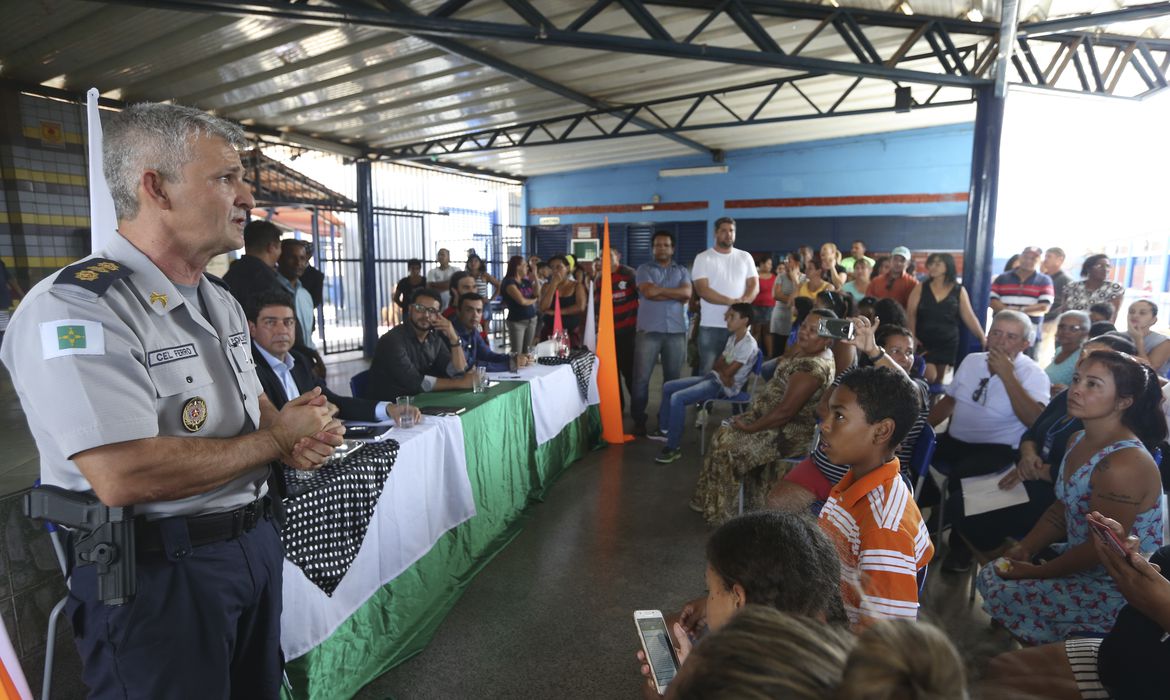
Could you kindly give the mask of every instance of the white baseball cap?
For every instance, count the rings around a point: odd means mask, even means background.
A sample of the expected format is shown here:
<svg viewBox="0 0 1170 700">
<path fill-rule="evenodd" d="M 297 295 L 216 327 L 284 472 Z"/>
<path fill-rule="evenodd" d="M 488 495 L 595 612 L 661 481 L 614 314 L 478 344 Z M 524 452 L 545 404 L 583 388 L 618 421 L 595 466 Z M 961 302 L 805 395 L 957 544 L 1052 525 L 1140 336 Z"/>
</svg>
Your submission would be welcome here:
<svg viewBox="0 0 1170 700">
<path fill-rule="evenodd" d="M 897 246 L 891 251 L 891 256 L 900 256 L 907 260 L 911 260 L 911 251 L 907 247 L 903 246 Z"/>
</svg>

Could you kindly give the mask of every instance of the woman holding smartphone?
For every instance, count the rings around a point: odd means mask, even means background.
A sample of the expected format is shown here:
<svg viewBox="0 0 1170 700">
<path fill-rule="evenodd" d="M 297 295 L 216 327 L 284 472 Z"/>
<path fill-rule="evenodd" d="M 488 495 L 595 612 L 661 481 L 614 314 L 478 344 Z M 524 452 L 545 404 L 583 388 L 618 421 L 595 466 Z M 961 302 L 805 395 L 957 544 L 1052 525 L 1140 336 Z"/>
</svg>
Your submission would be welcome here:
<svg viewBox="0 0 1170 700">
<path fill-rule="evenodd" d="M 1163 544 L 1161 473 L 1150 454 L 1168 436 L 1160 385 L 1154 371 L 1131 356 L 1113 351 L 1095 351 L 1079 363 L 1068 392 L 1068 414 L 1081 420 L 1085 429 L 1071 438 L 1055 486 L 1056 500 L 1024 539 L 1005 553 L 1006 565 L 985 567 L 980 573 L 977 586 L 984 599 L 984 610 L 1022 642 L 1032 645 L 1056 642 L 1077 634 L 1104 634 L 1110 630 L 1125 601 L 1102 566 L 1088 530 L 1087 515 L 1094 510 L 1120 523 L 1124 531 L 1137 538 L 1143 551 L 1154 550 Z M 1035 557 L 1050 546 L 1058 555 L 1040 563 L 1032 563 Z"/>
<path fill-rule="evenodd" d="M 746 410 L 717 430 L 712 440 L 712 447 L 704 462 L 690 507 L 703 515 L 709 524 L 718 525 L 735 514 L 741 482 L 744 486 L 744 510 L 755 510 L 763 507 L 765 497 L 778 477 L 780 460 L 807 454 L 816 424 L 816 406 L 834 376 L 834 361 L 830 347 L 832 339 L 819 336 L 817 330 L 821 319 L 835 319 L 837 314 L 826 309 L 813 309 L 799 328 L 796 344 L 778 360 L 774 374 L 762 390 L 757 392 Z"/>
</svg>

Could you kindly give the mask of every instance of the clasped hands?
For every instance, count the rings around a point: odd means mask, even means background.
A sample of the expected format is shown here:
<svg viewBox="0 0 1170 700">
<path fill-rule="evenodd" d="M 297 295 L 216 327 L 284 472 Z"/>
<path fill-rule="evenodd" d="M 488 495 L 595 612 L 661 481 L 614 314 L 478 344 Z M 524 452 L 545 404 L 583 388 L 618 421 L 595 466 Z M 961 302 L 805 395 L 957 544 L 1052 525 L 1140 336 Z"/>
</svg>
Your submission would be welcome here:
<svg viewBox="0 0 1170 700">
<path fill-rule="evenodd" d="M 273 424 L 267 428 L 278 448 L 281 460 L 286 464 L 298 470 L 312 470 L 321 466 L 333 453 L 335 447 L 342 444 L 345 428 L 342 422 L 336 418 L 338 408 L 329 402 L 318 386 L 288 402 L 280 409 Z"/>
</svg>

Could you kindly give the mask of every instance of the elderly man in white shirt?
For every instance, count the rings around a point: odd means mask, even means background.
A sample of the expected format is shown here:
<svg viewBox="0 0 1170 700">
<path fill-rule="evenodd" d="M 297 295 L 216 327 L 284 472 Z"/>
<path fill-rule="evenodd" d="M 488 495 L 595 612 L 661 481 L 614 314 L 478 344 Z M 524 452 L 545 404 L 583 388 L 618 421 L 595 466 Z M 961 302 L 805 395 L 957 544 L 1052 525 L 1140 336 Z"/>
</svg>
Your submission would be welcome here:
<svg viewBox="0 0 1170 700">
<path fill-rule="evenodd" d="M 928 420 L 935 427 L 950 418 L 947 434 L 939 437 L 934 463 L 950 467 L 949 492 L 946 513 L 962 518 L 961 478 L 1000 472 L 1015 461 L 1020 438 L 1028 427 L 1039 415 L 1049 399 L 1050 380 L 1040 366 L 1023 352 L 1035 342 L 1035 327 L 1027 316 L 1016 310 L 1003 310 L 996 314 L 987 335 L 987 351 L 968 355 L 956 371 L 944 397 L 931 410 Z M 943 563 L 943 572 L 962 572 L 970 567 L 971 552 L 957 535 L 953 527 L 947 555 Z"/>
</svg>

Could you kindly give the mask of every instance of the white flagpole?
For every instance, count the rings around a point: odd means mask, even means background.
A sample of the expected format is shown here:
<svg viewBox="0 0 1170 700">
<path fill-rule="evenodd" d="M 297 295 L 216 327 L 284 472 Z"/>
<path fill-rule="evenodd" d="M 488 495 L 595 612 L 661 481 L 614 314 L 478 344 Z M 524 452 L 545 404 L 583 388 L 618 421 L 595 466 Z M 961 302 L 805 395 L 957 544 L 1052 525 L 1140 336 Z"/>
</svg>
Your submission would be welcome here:
<svg viewBox="0 0 1170 700">
<path fill-rule="evenodd" d="M 593 290 L 593 282 L 589 281 L 586 286 L 587 294 L 587 304 L 585 324 L 583 335 L 583 344 L 592 352 L 596 352 L 597 339 L 595 315 L 595 306 Z"/>
<path fill-rule="evenodd" d="M 102 144 L 102 131 L 98 106 L 100 94 L 97 89 L 92 88 L 87 91 L 87 116 L 88 174 L 90 209 L 91 253 L 103 249 L 108 241 L 115 235 L 117 224 L 113 201 L 103 171 Z"/>
</svg>

